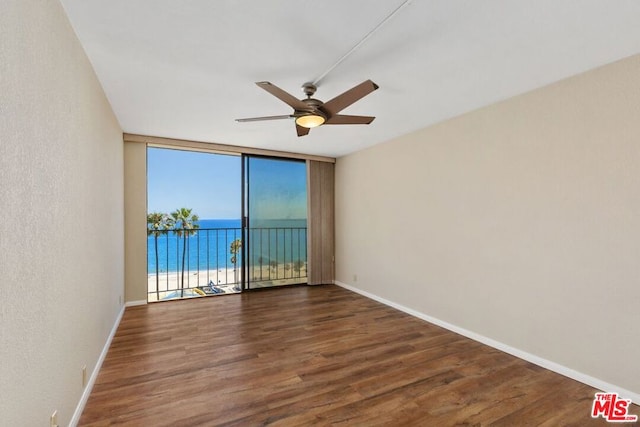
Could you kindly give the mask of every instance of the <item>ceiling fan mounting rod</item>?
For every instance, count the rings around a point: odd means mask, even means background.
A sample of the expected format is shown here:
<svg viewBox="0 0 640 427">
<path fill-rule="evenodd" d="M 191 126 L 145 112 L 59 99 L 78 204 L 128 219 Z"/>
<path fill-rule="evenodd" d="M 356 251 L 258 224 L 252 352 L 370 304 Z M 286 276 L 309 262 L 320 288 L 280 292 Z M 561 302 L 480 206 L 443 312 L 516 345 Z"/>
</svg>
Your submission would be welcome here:
<svg viewBox="0 0 640 427">
<path fill-rule="evenodd" d="M 307 82 L 302 85 L 302 89 L 305 94 L 308 98 L 311 98 L 315 93 L 317 89 L 316 85 L 310 82 Z"/>
<path fill-rule="evenodd" d="M 322 74 L 318 77 L 311 83 L 314 87 L 318 85 L 321 80 L 325 78 L 328 74 L 345 60 L 349 56 L 354 52 L 380 28 L 401 10 L 411 2 L 411 0 L 406 0 L 401 4 L 368 33 L 354 46 L 346 53 L 334 64 Z M 308 83 L 303 84 L 303 91 L 305 88 Z"/>
</svg>

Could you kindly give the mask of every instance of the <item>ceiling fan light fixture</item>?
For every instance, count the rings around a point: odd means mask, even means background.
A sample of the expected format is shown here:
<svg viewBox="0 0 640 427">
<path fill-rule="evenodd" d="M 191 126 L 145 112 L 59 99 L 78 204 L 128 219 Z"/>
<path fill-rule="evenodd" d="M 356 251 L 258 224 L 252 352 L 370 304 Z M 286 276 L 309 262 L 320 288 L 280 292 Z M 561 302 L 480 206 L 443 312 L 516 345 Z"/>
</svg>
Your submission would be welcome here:
<svg viewBox="0 0 640 427">
<path fill-rule="evenodd" d="M 297 117 L 295 121 L 297 125 L 306 128 L 313 128 L 322 125 L 326 121 L 325 117 L 319 114 L 315 113 L 310 113 Z"/>
</svg>

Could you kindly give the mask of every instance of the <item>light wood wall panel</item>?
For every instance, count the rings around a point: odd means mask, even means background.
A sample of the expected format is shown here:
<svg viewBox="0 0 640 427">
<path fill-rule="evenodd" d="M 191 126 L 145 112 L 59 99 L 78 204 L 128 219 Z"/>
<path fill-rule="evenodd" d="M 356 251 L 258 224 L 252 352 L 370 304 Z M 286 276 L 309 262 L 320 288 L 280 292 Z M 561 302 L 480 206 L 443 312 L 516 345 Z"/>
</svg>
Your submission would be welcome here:
<svg viewBox="0 0 640 427">
<path fill-rule="evenodd" d="M 333 283 L 334 277 L 334 248 L 335 244 L 334 229 L 334 164 L 320 161 L 307 161 L 308 167 L 308 276 L 308 284 L 312 285 Z"/>
<path fill-rule="evenodd" d="M 165 148 L 170 148 L 183 149 L 187 150 L 228 154 L 228 153 L 239 154 L 244 154 L 306 160 L 335 163 L 335 158 L 329 157 L 306 154 L 280 151 L 241 146 L 230 145 L 208 142 L 204 142 L 151 136 L 131 134 L 124 133 L 124 142 L 141 143 L 150 146 Z"/>
</svg>

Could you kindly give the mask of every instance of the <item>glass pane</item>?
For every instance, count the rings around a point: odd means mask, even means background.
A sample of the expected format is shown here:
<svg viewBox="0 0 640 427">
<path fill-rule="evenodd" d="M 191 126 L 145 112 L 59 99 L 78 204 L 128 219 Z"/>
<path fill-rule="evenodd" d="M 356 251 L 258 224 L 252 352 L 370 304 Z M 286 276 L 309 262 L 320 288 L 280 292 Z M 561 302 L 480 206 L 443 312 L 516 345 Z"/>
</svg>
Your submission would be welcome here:
<svg viewBox="0 0 640 427">
<path fill-rule="evenodd" d="M 147 217 L 148 291 L 148 302 L 240 292 L 242 256 L 237 243 L 241 241 L 241 157 L 170 149 L 147 148 L 147 187 L 148 213 Z"/>
<path fill-rule="evenodd" d="M 248 278 L 248 287 L 252 289 L 301 283 L 307 283 L 307 203 L 306 162 L 256 157 L 247 157 L 248 197 L 248 262 L 247 266 Z"/>
</svg>

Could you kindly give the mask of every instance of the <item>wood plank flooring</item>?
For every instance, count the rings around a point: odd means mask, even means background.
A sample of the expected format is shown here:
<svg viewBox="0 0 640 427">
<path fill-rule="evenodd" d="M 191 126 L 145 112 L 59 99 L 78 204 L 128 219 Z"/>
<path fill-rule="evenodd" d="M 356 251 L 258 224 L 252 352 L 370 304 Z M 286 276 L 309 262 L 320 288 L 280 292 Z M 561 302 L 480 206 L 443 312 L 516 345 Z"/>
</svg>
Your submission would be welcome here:
<svg viewBox="0 0 640 427">
<path fill-rule="evenodd" d="M 607 425 L 604 420 L 590 418 L 594 389 L 398 311 L 336 286 L 327 285 L 314 287 L 299 286 L 127 308 L 80 421 L 80 426 L 257 426 L 261 425 L 450 426 L 521 426 L 526 425 L 563 426 Z M 634 405 L 629 413 L 640 415 L 640 408 Z"/>
</svg>

